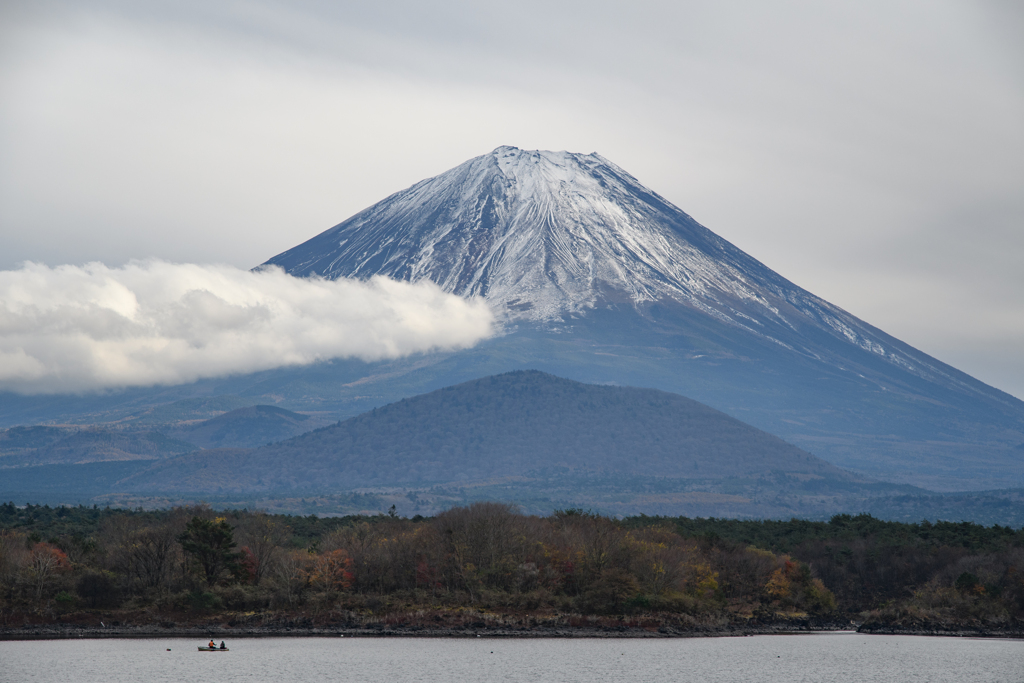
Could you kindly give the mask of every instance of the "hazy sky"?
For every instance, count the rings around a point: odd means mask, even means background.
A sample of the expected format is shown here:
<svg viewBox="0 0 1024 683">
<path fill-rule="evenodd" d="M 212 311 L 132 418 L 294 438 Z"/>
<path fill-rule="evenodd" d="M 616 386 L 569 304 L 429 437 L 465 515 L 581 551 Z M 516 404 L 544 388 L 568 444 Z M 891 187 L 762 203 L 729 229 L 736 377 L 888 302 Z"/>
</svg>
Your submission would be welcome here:
<svg viewBox="0 0 1024 683">
<path fill-rule="evenodd" d="M 153 2 L 9 0 L 0 6 L 0 270 L 31 260 L 52 266 L 100 261 L 114 268 L 135 257 L 252 267 L 398 190 L 505 143 L 523 148 L 600 152 L 710 228 L 798 284 L 909 343 L 1006 391 L 1024 398 L 1024 4 L 1017 2 L 728 2 L 532 2 L 406 1 L 374 3 L 316 2 Z"/>
</svg>

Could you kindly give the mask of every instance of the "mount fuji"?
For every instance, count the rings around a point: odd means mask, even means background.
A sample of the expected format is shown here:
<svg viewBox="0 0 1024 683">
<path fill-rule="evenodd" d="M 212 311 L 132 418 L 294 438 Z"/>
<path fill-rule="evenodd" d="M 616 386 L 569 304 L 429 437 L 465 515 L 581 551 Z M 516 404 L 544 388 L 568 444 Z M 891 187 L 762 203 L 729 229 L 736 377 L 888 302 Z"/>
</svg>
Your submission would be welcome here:
<svg viewBox="0 0 1024 683">
<path fill-rule="evenodd" d="M 682 305 L 729 327 L 821 361 L 834 353 L 821 340 L 821 333 L 843 344 L 851 344 L 915 375 L 954 384 L 972 394 L 985 389 L 823 300 L 798 287 L 705 228 L 602 156 L 500 148 L 394 195 L 264 264 L 280 266 L 292 275 L 365 278 L 378 274 L 401 280 L 431 280 L 452 294 L 485 297 L 506 321 L 555 324 L 613 303 L 629 303 L 641 317 L 649 306 L 660 302 Z"/>
<path fill-rule="evenodd" d="M 531 370 L 586 384 L 658 389 L 687 397 L 778 437 L 847 471 L 866 487 L 911 485 L 940 492 L 1024 488 L 1024 403 L 923 353 L 803 289 L 718 236 L 601 155 L 499 148 L 393 195 L 258 267 L 279 267 L 298 277 L 427 280 L 456 295 L 484 298 L 494 310 L 500 332 L 471 348 L 376 362 L 340 359 L 172 386 L 141 387 L 103 393 L 29 396 L 0 391 L 0 428 L 22 425 L 97 429 L 91 440 L 128 436 L 139 458 L 172 456 L 174 437 L 194 438 L 212 429 L 235 439 L 214 441 L 225 447 L 251 447 L 276 434 L 291 434 L 353 417 L 411 397 L 515 371 Z M 99 467 L 104 489 L 149 461 L 134 459 L 123 464 L 104 462 L 70 465 L 64 480 L 73 489 L 89 475 L 74 468 Z M 644 477 L 663 477 L 640 439 L 626 448 Z M 978 505 L 996 510 L 1021 491 L 978 495 Z M 21 473 L 37 484 L 55 475 L 30 468 Z M 981 516 L 1002 523 L 1020 516 L 1012 515 Z M 745 467 L 737 460 L 731 466 L 741 478 Z"/>
<path fill-rule="evenodd" d="M 313 238 L 268 260 L 262 267 L 277 266 L 298 277 L 368 278 L 377 274 L 409 281 L 431 280 L 451 294 L 485 297 L 503 325 L 503 334 L 473 349 L 369 366 L 293 371 L 288 380 L 272 374 L 262 380 L 274 386 L 322 384 L 332 375 L 339 395 L 396 398 L 507 370 L 535 368 L 585 382 L 645 386 L 687 395 L 779 436 L 835 464 L 880 478 L 944 491 L 1024 486 L 1020 444 L 1024 443 L 1024 403 L 921 352 L 796 285 L 721 238 L 601 155 L 499 148 L 387 198 Z"/>
</svg>

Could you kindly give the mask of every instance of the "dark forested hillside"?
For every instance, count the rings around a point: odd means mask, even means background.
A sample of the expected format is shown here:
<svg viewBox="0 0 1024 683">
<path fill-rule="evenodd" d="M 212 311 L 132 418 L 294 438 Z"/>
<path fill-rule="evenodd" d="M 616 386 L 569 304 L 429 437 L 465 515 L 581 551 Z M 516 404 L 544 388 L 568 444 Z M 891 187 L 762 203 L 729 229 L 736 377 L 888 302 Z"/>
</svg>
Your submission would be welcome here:
<svg viewBox="0 0 1024 683">
<path fill-rule="evenodd" d="M 124 463 L 124 468 L 106 468 L 112 474 L 123 471 L 123 475 L 104 481 L 109 484 L 138 469 L 141 462 L 177 456 L 203 449 L 226 448 L 254 448 L 289 438 L 324 424 L 323 420 L 269 405 L 244 406 L 202 421 L 190 419 L 234 403 L 237 399 L 188 404 L 160 412 L 151 411 L 134 420 L 112 426 L 21 426 L 0 430 L 0 471 L 4 471 L 4 480 L 0 480 L 0 494 L 30 500 L 40 500 L 36 495 L 54 487 L 40 485 L 49 480 L 66 482 L 60 487 L 72 495 L 60 502 L 78 501 L 109 489 L 87 485 L 75 487 L 75 479 L 89 478 L 89 472 L 101 470 L 84 466 L 99 463 Z"/>
<path fill-rule="evenodd" d="M 293 437 L 310 429 L 311 417 L 274 406 L 266 405 L 257 405 L 239 408 L 199 423 L 176 426 L 167 430 L 169 435 L 204 448 L 254 448 Z"/>
<path fill-rule="evenodd" d="M 690 399 L 656 390 L 588 385 L 534 371 L 520 371 L 476 380 L 401 401 L 339 423 L 238 457 L 226 466 L 201 455 L 174 459 L 132 479 L 132 486 L 163 485 L 180 475 L 180 491 L 213 480 L 220 486 L 258 489 L 336 487 L 348 489 L 370 486 L 413 486 L 551 474 L 650 477 L 705 481 L 734 477 L 753 478 L 786 474 L 802 479 L 850 481 L 854 477 L 783 441 Z"/>
<path fill-rule="evenodd" d="M 149 431 L 129 433 L 96 428 L 66 428 L 36 426 L 32 427 L 17 427 L 0 431 L 0 468 L 43 465 L 156 459 L 196 451 L 196 446 L 191 443 L 168 437 L 161 433 Z"/>
<path fill-rule="evenodd" d="M 939 495 L 913 487 L 875 482 L 844 472 L 779 439 L 688 398 L 655 390 L 584 384 L 535 371 L 521 371 L 479 379 L 397 402 L 312 432 L 322 416 L 306 416 L 271 406 L 242 407 L 205 421 L 180 422 L 164 436 L 124 431 L 111 435 L 136 442 L 136 455 L 94 450 L 36 467 L 7 467 L 0 478 L 0 496 L 22 502 L 73 503 L 157 506 L 206 500 L 228 507 L 266 507 L 283 511 L 349 514 L 379 509 L 383 499 L 405 514 L 435 514 L 449 507 L 479 500 L 513 500 L 532 514 L 571 506 L 613 514 L 648 514 L 753 518 L 828 518 L 839 512 L 866 513 L 892 520 L 962 520 L 1015 525 L 1024 521 L 1021 491 Z M 79 430 L 39 427 L 0 431 L 0 463 L 34 462 Z M 224 444 L 261 445 L 296 431 L 304 434 L 263 448 L 227 448 Z M 209 449 L 175 455 L 169 448 L 193 449 L 188 440 Z M 165 449 L 147 456 L 140 447 Z"/>
<path fill-rule="evenodd" d="M 552 467 L 697 479 L 763 474 L 780 471 L 843 478 L 843 472 L 787 443 L 695 401 L 657 390 L 589 385 L 534 371 L 520 371 L 476 380 L 392 404 L 322 430 L 264 449 L 259 458 L 285 458 L 295 463 L 307 455 L 331 460 L 361 485 L 478 479 L 519 474 Z"/>
</svg>

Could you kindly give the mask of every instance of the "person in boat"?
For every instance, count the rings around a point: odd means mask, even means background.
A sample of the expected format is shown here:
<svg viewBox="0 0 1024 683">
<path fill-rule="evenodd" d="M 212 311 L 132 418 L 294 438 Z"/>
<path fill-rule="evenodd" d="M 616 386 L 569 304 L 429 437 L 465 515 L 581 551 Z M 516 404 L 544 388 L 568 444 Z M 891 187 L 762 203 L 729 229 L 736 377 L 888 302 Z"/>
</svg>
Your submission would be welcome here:
<svg viewBox="0 0 1024 683">
<path fill-rule="evenodd" d="M 215 649 L 216 647 L 214 640 L 211 637 L 210 643 L 209 641 L 208 647 L 211 649 Z"/>
<path fill-rule="evenodd" d="M 224 641 L 223 640 L 220 644 L 219 649 L 223 650 L 227 650 L 226 645 Z"/>
</svg>

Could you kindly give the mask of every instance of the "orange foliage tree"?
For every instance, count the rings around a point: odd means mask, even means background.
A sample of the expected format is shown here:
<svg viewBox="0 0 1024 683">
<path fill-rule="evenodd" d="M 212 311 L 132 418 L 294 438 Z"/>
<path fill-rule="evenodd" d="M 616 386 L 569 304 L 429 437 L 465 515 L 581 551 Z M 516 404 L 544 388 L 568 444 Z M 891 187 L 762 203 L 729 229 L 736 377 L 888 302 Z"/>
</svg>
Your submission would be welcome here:
<svg viewBox="0 0 1024 683">
<path fill-rule="evenodd" d="M 352 561 L 344 550 L 336 549 L 315 556 L 307 570 L 309 583 L 315 588 L 326 592 L 347 590 L 352 584 L 355 575 L 351 572 Z"/>
<path fill-rule="evenodd" d="M 29 559 L 29 571 L 35 591 L 36 600 L 41 600 L 46 588 L 55 576 L 71 569 L 71 565 L 65 553 L 55 546 L 45 542 L 39 542 L 34 545 L 31 551 Z"/>
</svg>

